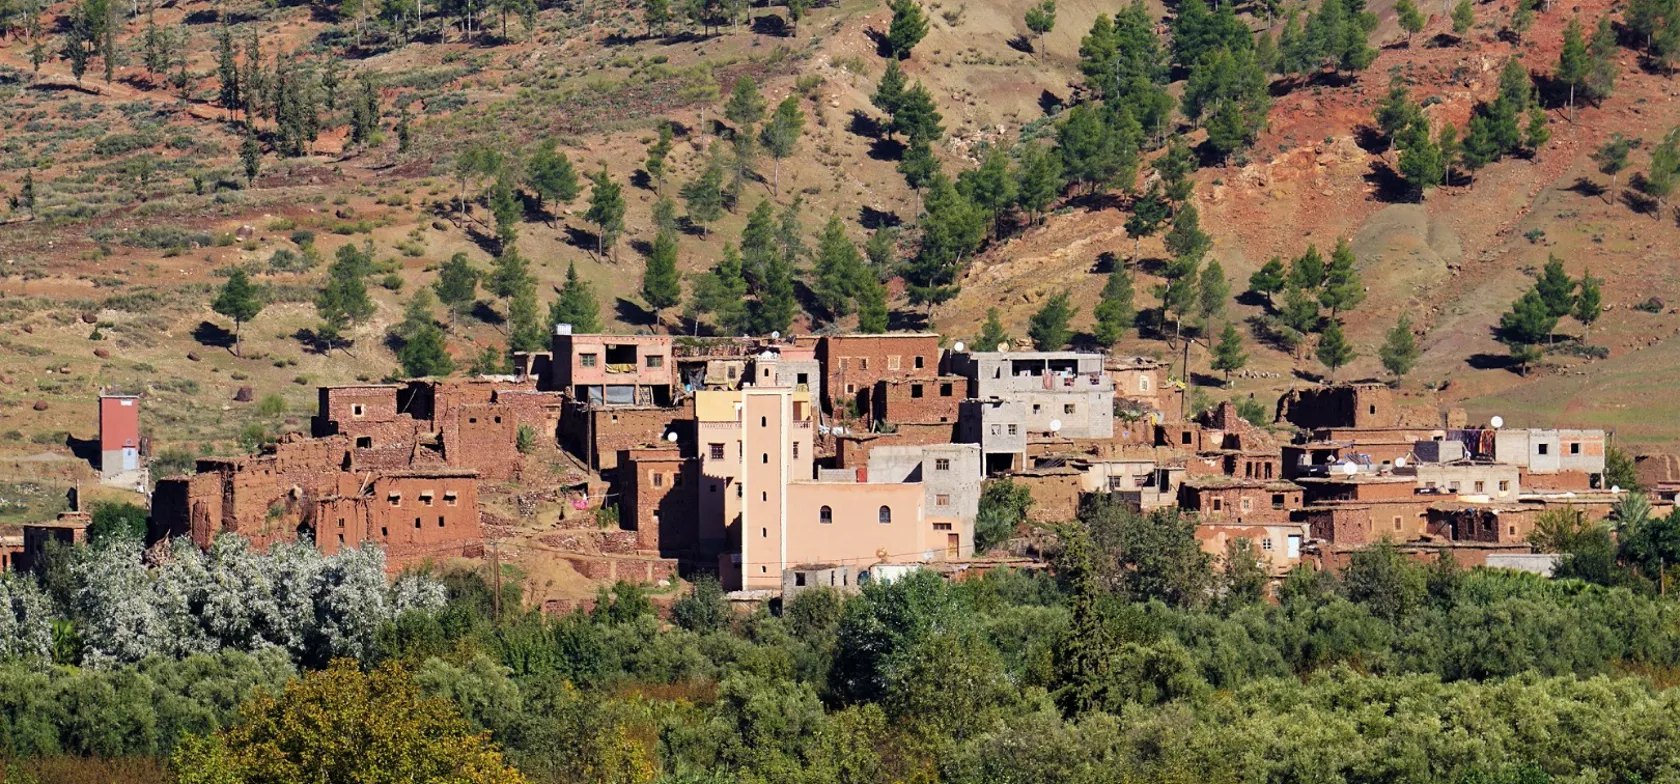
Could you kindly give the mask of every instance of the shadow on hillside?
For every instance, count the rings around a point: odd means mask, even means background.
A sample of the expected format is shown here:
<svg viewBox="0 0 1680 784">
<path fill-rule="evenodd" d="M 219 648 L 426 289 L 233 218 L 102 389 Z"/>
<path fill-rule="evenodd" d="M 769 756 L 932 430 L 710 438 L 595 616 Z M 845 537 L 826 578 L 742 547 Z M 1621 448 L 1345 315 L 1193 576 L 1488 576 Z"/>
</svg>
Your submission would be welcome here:
<svg viewBox="0 0 1680 784">
<path fill-rule="evenodd" d="M 873 139 L 878 139 L 884 136 L 886 129 L 878 119 L 859 109 L 854 109 L 850 111 L 850 118 L 847 125 L 848 132 L 861 137 Z"/>
<path fill-rule="evenodd" d="M 1520 373 L 1521 367 L 1509 354 L 1476 353 L 1467 358 L 1466 362 L 1470 367 L 1480 370 L 1492 370 L 1503 369 Z"/>
<path fill-rule="evenodd" d="M 1047 89 L 1041 91 L 1038 101 L 1039 109 L 1047 116 L 1053 116 L 1062 110 L 1066 104 L 1064 99 Z"/>
<path fill-rule="evenodd" d="M 1419 201 L 1417 190 L 1386 162 L 1379 161 L 1373 163 L 1370 170 L 1363 178 L 1367 184 L 1373 186 L 1372 195 L 1377 201 L 1390 204 L 1399 203 L 1415 203 Z"/>
<path fill-rule="evenodd" d="M 651 327 L 657 323 L 654 314 L 639 304 L 622 297 L 617 297 L 614 304 L 616 317 L 626 324 Z"/>
<path fill-rule="evenodd" d="M 1602 197 L 1607 192 L 1608 188 L 1585 177 L 1579 177 L 1572 185 L 1565 189 L 1585 197 Z"/>
<path fill-rule="evenodd" d="M 874 231 L 884 228 L 902 226 L 903 220 L 894 212 L 879 210 L 864 204 L 859 211 L 859 222 L 864 229 Z"/>
<path fill-rule="evenodd" d="M 67 433 L 65 445 L 77 459 L 85 461 L 95 470 L 99 470 L 101 466 L 100 444 L 98 438 L 88 439 L 80 439 Z"/>
<path fill-rule="evenodd" d="M 235 337 L 233 333 L 220 325 L 207 321 L 203 321 L 193 329 L 192 335 L 195 341 L 205 346 L 231 349 L 235 343 Z"/>
</svg>

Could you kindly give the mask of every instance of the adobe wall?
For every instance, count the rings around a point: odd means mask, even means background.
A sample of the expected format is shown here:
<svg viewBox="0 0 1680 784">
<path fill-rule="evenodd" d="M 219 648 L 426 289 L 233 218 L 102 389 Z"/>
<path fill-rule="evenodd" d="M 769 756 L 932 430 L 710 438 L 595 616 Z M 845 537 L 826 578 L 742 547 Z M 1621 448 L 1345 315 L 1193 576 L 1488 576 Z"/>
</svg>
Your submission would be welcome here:
<svg viewBox="0 0 1680 784">
<path fill-rule="evenodd" d="M 312 424 L 314 435 L 319 436 L 329 435 L 355 423 L 366 424 L 394 421 L 398 416 L 398 388 L 390 385 L 367 385 L 360 386 L 321 387 L 318 391 L 318 402 L 317 413 Z"/>
<path fill-rule="evenodd" d="M 620 525 L 629 527 L 634 531 L 636 548 L 643 551 L 656 552 L 665 557 L 678 557 L 697 548 L 699 543 L 699 481 L 697 460 L 684 458 L 677 449 L 627 449 L 619 455 L 616 484 L 620 494 Z"/>
<path fill-rule="evenodd" d="M 822 366 L 822 389 L 825 405 L 831 413 L 839 414 L 836 404 L 843 400 L 858 399 L 861 393 L 872 393 L 875 383 L 884 379 L 936 373 L 940 362 L 939 336 L 932 334 L 889 333 L 882 335 L 842 335 L 828 336 L 818 345 L 816 355 Z"/>
<path fill-rule="evenodd" d="M 959 418 L 959 405 L 966 395 L 967 379 L 955 376 L 918 375 L 903 379 L 882 380 L 875 384 L 872 415 L 874 420 L 896 424 L 913 423 L 932 423 L 955 424 Z"/>
<path fill-rule="evenodd" d="M 660 443 L 664 434 L 674 429 L 680 433 L 693 433 L 694 407 L 693 398 L 688 398 L 681 406 L 666 408 L 627 408 L 623 407 L 590 409 L 582 404 L 573 403 L 566 407 L 561 421 L 560 438 L 563 448 L 588 463 L 592 451 L 596 470 L 616 469 L 619 453 L 626 450 Z"/>
<path fill-rule="evenodd" d="M 1391 427 L 1400 423 L 1401 415 L 1392 391 L 1384 385 L 1344 385 L 1342 386 L 1302 388 L 1291 390 L 1279 398 L 1275 421 L 1289 423 L 1301 428 L 1340 427 Z"/>
<path fill-rule="evenodd" d="M 1071 469 L 1065 471 L 1016 474 L 1009 477 L 1015 484 L 1025 486 L 1029 491 L 1034 502 L 1027 512 L 1028 519 L 1038 524 L 1059 524 L 1074 520 L 1077 516 L 1081 494 L 1082 474 Z"/>
</svg>

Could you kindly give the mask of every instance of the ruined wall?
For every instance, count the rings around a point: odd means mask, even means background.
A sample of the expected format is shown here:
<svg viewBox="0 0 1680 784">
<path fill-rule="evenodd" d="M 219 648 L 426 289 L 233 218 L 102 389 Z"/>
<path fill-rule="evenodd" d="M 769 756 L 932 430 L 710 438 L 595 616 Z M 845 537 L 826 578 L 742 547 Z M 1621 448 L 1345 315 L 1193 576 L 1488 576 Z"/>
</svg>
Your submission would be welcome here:
<svg viewBox="0 0 1680 784">
<path fill-rule="evenodd" d="M 1027 487 L 1034 502 L 1027 515 L 1032 522 L 1043 524 L 1058 524 L 1073 520 L 1077 515 L 1081 494 L 1082 473 L 1071 469 L 1063 469 L 1052 471 L 1039 471 L 1015 474 L 1009 478 L 1016 484 Z"/>
<path fill-rule="evenodd" d="M 1293 389 L 1281 396 L 1278 402 L 1276 421 L 1289 423 L 1301 428 L 1342 427 L 1392 427 L 1398 425 L 1402 418 L 1392 391 L 1387 386 L 1373 385 L 1343 385 L 1339 386 Z"/>
<path fill-rule="evenodd" d="M 561 443 L 564 448 L 587 463 L 592 456 L 598 471 L 616 468 L 620 451 L 660 443 L 664 434 L 674 429 L 680 434 L 693 432 L 694 408 L 692 397 L 675 407 L 635 408 L 622 407 L 591 409 L 575 402 L 566 407 L 561 422 Z"/>
</svg>

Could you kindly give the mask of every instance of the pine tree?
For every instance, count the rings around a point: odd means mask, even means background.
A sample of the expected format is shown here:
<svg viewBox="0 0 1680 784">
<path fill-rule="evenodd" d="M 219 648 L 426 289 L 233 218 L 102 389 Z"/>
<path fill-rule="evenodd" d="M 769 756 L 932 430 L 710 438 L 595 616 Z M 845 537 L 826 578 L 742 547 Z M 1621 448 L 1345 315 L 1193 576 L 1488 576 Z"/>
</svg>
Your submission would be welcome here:
<svg viewBox="0 0 1680 784">
<path fill-rule="evenodd" d="M 1346 342 L 1340 323 L 1332 318 L 1321 335 L 1316 351 L 1316 358 L 1329 369 L 1332 381 L 1337 370 L 1352 361 L 1356 356 L 1355 350 Z"/>
<path fill-rule="evenodd" d="M 751 77 L 743 76 L 735 81 L 724 109 L 724 116 L 740 132 L 746 131 L 763 119 L 767 105 L 755 81 Z"/>
<path fill-rule="evenodd" d="M 1528 123 L 1524 133 L 1523 146 L 1529 150 L 1531 154 L 1537 154 L 1550 138 L 1549 119 L 1543 108 L 1537 102 L 1528 109 Z"/>
<path fill-rule="evenodd" d="M 723 186 L 725 173 L 720 143 L 714 142 L 711 155 L 695 179 L 684 185 L 678 192 L 686 206 L 688 220 L 706 235 L 708 225 L 722 217 L 724 206 Z"/>
<path fill-rule="evenodd" d="M 1619 133 L 1615 133 L 1610 140 L 1596 150 L 1591 156 L 1596 163 L 1600 172 L 1612 177 L 1612 184 L 1608 194 L 1611 204 L 1618 197 L 1619 185 L 1619 173 L 1627 167 L 1631 142 Z"/>
<path fill-rule="evenodd" d="M 458 252 L 439 267 L 439 276 L 433 287 L 439 301 L 443 304 L 450 316 L 451 325 L 455 317 L 471 307 L 475 301 L 480 272 L 472 267 L 466 254 Z"/>
<path fill-rule="evenodd" d="M 1051 296 L 1045 303 L 1030 319 L 1028 333 L 1039 351 L 1055 351 L 1063 348 L 1071 336 L 1069 323 L 1077 311 L 1070 306 L 1068 293 L 1064 291 Z"/>
<path fill-rule="evenodd" d="M 672 148 L 674 135 L 670 122 L 661 122 L 658 126 L 657 140 L 650 144 L 644 164 L 644 168 L 653 184 L 656 193 L 661 193 L 667 170 L 667 160 Z"/>
<path fill-rule="evenodd" d="M 797 37 L 799 23 L 809 10 L 813 0 L 784 0 L 784 5 L 787 11 L 787 16 L 791 26 L 793 36 Z"/>
<path fill-rule="evenodd" d="M 1572 315 L 1584 328 L 1582 343 L 1590 341 L 1590 330 L 1592 325 L 1600 317 L 1603 308 L 1602 304 L 1601 281 L 1591 276 L 1590 271 L 1583 274 L 1579 284 L 1579 293 L 1576 297 Z"/>
<path fill-rule="evenodd" d="M 791 156 L 796 149 L 805 120 L 805 116 L 799 105 L 798 97 L 790 95 L 779 104 L 761 132 L 760 141 L 774 160 L 772 187 L 773 196 L 779 195 L 779 165 L 781 160 Z"/>
<path fill-rule="evenodd" d="M 448 352 L 443 332 L 435 324 L 427 322 L 411 335 L 397 355 L 405 375 L 411 378 L 442 377 L 454 372 L 454 362 Z"/>
<path fill-rule="evenodd" d="M 885 71 L 878 81 L 876 89 L 871 97 L 871 103 L 878 109 L 890 117 L 897 115 L 900 100 L 907 88 L 907 80 L 898 64 L 897 58 L 888 59 Z M 892 134 L 893 130 L 890 123 L 885 131 Z"/>
<path fill-rule="evenodd" d="M 337 260 L 329 267 L 327 282 L 317 293 L 315 304 L 322 322 L 316 329 L 317 336 L 330 348 L 342 344 L 346 330 L 370 317 L 376 309 L 366 289 L 365 277 L 372 261 L 351 244 L 340 247 Z"/>
<path fill-rule="evenodd" d="M 694 284 L 690 308 L 697 322 L 699 315 L 709 314 L 718 334 L 730 336 L 744 334 L 747 324 L 747 284 L 742 272 L 742 261 L 733 244 L 726 243 L 720 260 Z"/>
<path fill-rule="evenodd" d="M 827 315 L 831 323 L 849 314 L 852 301 L 858 297 L 862 276 L 874 277 L 864 266 L 862 257 L 846 234 L 842 221 L 835 215 L 825 226 L 818 243 L 818 250 L 811 289 L 818 305 Z"/>
<path fill-rule="evenodd" d="M 1575 290 L 1577 282 L 1571 279 L 1565 270 L 1562 259 L 1551 253 L 1534 287 L 1546 307 L 1549 315 L 1555 320 L 1571 314 L 1575 306 Z"/>
<path fill-rule="evenodd" d="M 1410 316 L 1403 313 L 1393 328 L 1388 332 L 1379 354 L 1383 367 L 1395 376 L 1397 382 L 1403 379 L 1413 368 L 1420 354 L 1413 332 Z"/>
<path fill-rule="evenodd" d="M 217 35 L 217 71 L 219 83 L 218 102 L 231 114 L 241 103 L 239 72 L 231 29 L 225 22 L 219 29 Z"/>
<path fill-rule="evenodd" d="M 1040 144 L 1028 144 L 1022 154 L 1020 164 L 1016 171 L 1016 205 L 1036 223 L 1060 194 L 1063 184 L 1060 159 Z"/>
<path fill-rule="evenodd" d="M 378 90 L 371 72 L 364 71 L 357 76 L 358 90 L 351 105 L 351 140 L 353 144 L 364 145 L 372 143 L 382 115 L 382 109 Z"/>
<path fill-rule="evenodd" d="M 1532 25 L 1534 17 L 1532 0 L 1518 0 L 1507 25 L 1517 43 L 1522 43 L 1523 37 Z"/>
<path fill-rule="evenodd" d="M 900 94 L 890 121 L 892 131 L 904 135 L 909 146 L 913 148 L 919 143 L 930 144 L 938 140 L 943 135 L 942 117 L 930 92 L 918 81 Z"/>
<path fill-rule="evenodd" d="M 532 352 L 541 351 L 547 348 L 548 335 L 552 333 L 552 329 L 545 329 L 539 313 L 539 306 L 534 286 L 525 288 L 516 294 L 509 303 L 508 334 L 508 344 L 511 351 Z"/>
<path fill-rule="evenodd" d="M 1652 152 L 1649 164 L 1641 188 L 1644 193 L 1656 200 L 1658 208 L 1655 212 L 1658 217 L 1666 213 L 1664 201 L 1673 190 L 1680 175 L 1680 127 L 1670 131 Z"/>
<path fill-rule="evenodd" d="M 871 272 L 865 269 L 857 288 L 856 301 L 858 312 L 858 323 L 857 332 L 865 334 L 876 334 L 885 333 L 889 326 L 889 315 L 885 287 Z"/>
<path fill-rule="evenodd" d="M 644 20 L 648 37 L 653 37 L 653 30 L 657 27 L 663 31 L 667 29 L 671 20 L 671 11 L 670 0 L 647 0 L 644 4 Z"/>
<path fill-rule="evenodd" d="M 894 58 L 902 60 L 910 57 L 913 48 L 927 35 L 928 23 L 920 4 L 914 0 L 889 0 L 888 5 L 893 14 L 887 34 L 887 48 Z"/>
<path fill-rule="evenodd" d="M 1230 284 L 1217 260 L 1208 263 L 1201 271 L 1197 287 L 1198 293 L 1198 315 L 1205 322 L 1224 313 L 1226 302 L 1230 297 Z"/>
<path fill-rule="evenodd" d="M 509 246 L 493 260 L 491 271 L 485 282 L 485 288 L 495 296 L 510 301 L 520 293 L 535 288 L 535 279 L 530 272 L 528 262 L 519 253 L 516 247 Z"/>
<path fill-rule="evenodd" d="M 1170 206 L 1158 183 L 1152 183 L 1149 189 L 1132 204 L 1132 212 L 1125 224 L 1126 233 L 1134 240 L 1133 260 L 1137 260 L 1140 254 L 1141 239 L 1155 234 L 1166 220 L 1170 211 Z"/>
<path fill-rule="evenodd" d="M 1540 352 L 1536 344 L 1549 340 L 1557 322 L 1537 288 L 1530 288 L 1524 295 L 1514 302 L 1510 310 L 1503 314 L 1500 319 L 1501 339 L 1509 346 L 1513 359 L 1521 367 L 1521 371 L 1525 376 L 1529 366 L 1540 359 Z"/>
<path fill-rule="evenodd" d="M 993 147 L 978 168 L 964 172 L 958 179 L 958 188 L 970 202 L 988 214 L 989 235 L 996 236 L 1001 235 L 1001 223 L 1006 211 L 1016 200 L 1016 180 L 1009 170 L 1009 157 L 1001 148 Z"/>
<path fill-rule="evenodd" d="M 1325 274 L 1324 289 L 1320 296 L 1321 304 L 1330 310 L 1332 319 L 1357 306 L 1365 297 L 1364 287 L 1356 267 L 1356 260 L 1347 238 L 1339 238 Z"/>
<path fill-rule="evenodd" d="M 1389 92 L 1376 111 L 1374 117 L 1384 137 L 1388 139 L 1391 146 L 1397 145 L 1399 134 L 1418 123 L 1423 123 L 1425 137 L 1427 141 L 1427 124 L 1424 120 L 1421 108 L 1413 101 L 1402 77 L 1397 74 L 1391 83 Z"/>
<path fill-rule="evenodd" d="M 1304 334 L 1315 330 L 1320 319 L 1319 300 L 1315 293 L 1300 287 L 1292 281 L 1285 293 L 1283 307 L 1279 315 L 1280 322 L 1296 332 Z"/>
<path fill-rule="evenodd" d="M 1587 97 L 1597 103 L 1611 95 L 1619 68 L 1618 61 L 1619 49 L 1617 35 L 1607 15 L 1600 17 L 1588 47 L 1588 71 L 1585 84 Z M 1665 45 L 1658 58 L 1671 73 L 1674 53 L 1680 52 L 1680 11 L 1676 11 L 1677 18 L 1665 25 L 1664 32 Z"/>
<path fill-rule="evenodd" d="M 1194 204 L 1186 204 L 1174 219 L 1172 228 L 1164 238 L 1166 250 L 1175 257 L 1193 259 L 1198 263 L 1211 247 L 1213 239 L 1199 228 L 1199 214 Z"/>
<path fill-rule="evenodd" d="M 1425 24 L 1425 20 L 1422 14 L 1412 0 L 1399 0 L 1395 7 L 1398 23 L 1407 35 L 1408 40 L 1422 30 Z"/>
<path fill-rule="evenodd" d="M 600 170 L 591 177 L 592 186 L 590 206 L 584 216 L 585 220 L 597 227 L 597 257 L 604 257 L 606 248 L 612 248 L 613 262 L 617 262 L 616 245 L 618 236 L 624 229 L 625 206 L 620 185 L 612 180 L 604 163 Z"/>
<path fill-rule="evenodd" d="M 525 184 L 536 197 L 539 206 L 570 204 L 582 193 L 578 177 L 572 162 L 564 152 L 556 150 L 554 139 L 546 139 L 531 154 L 525 166 Z"/>
<path fill-rule="evenodd" d="M 1044 37 L 1055 28 L 1056 16 L 1056 7 L 1055 0 L 1044 0 L 1028 9 L 1025 14 L 1024 22 L 1029 31 L 1038 37 L 1039 43 L 1035 49 L 1041 61 L 1045 50 Z"/>
<path fill-rule="evenodd" d="M 1316 244 L 1309 244 L 1307 250 L 1292 261 L 1289 274 L 1289 282 L 1291 286 L 1305 290 L 1316 290 L 1323 284 L 1325 277 L 1325 264 Z"/>
<path fill-rule="evenodd" d="M 1232 324 L 1226 323 L 1221 333 L 1218 343 L 1214 345 L 1212 368 L 1225 374 L 1225 386 L 1230 387 L 1231 373 L 1240 370 L 1246 365 L 1248 357 L 1243 351 L 1243 343 L 1240 333 Z"/>
<path fill-rule="evenodd" d="M 254 186 L 254 181 L 261 171 L 261 164 L 262 148 L 255 135 L 255 131 L 248 128 L 240 148 L 240 155 L 246 176 L 248 186 Z"/>
<path fill-rule="evenodd" d="M 657 325 L 660 310 L 675 306 L 680 302 L 681 294 L 680 278 L 676 266 L 678 245 L 676 236 L 668 231 L 659 231 L 655 238 L 643 275 L 641 293 L 644 300 L 652 310 Z"/>
<path fill-rule="evenodd" d="M 1109 275 L 1093 313 L 1096 320 L 1092 335 L 1101 346 L 1113 346 L 1124 336 L 1126 329 L 1132 325 L 1136 316 L 1133 281 L 1128 271 L 1117 263 Z M 980 344 L 983 350 L 991 350 L 992 345 Z M 996 315 L 994 309 L 988 316 Z"/>
<path fill-rule="evenodd" d="M 1274 295 L 1283 291 L 1286 283 L 1286 271 L 1281 257 L 1274 255 L 1258 270 L 1252 274 L 1249 280 L 1249 287 L 1252 292 L 1264 295 L 1267 299 L 1268 306 L 1273 305 Z"/>
<path fill-rule="evenodd" d="M 1420 118 L 1399 133 L 1394 141 L 1400 150 L 1398 165 L 1399 172 L 1416 191 L 1421 194 L 1441 184 L 1447 175 L 1449 160 L 1438 141 L 1431 138 L 1427 122 Z M 1451 126 L 1443 128 L 1443 137 Z"/>
<path fill-rule="evenodd" d="M 244 269 L 235 267 L 221 288 L 212 304 L 213 311 L 233 320 L 235 324 L 235 355 L 242 358 L 241 337 L 241 328 L 243 324 L 252 320 L 262 311 L 266 303 L 262 290 L 251 283 Z"/>
<path fill-rule="evenodd" d="M 1452 24 L 1454 33 L 1460 36 L 1464 35 L 1473 27 L 1475 20 L 1474 10 L 1470 0 L 1459 0 L 1451 14 Z"/>
<path fill-rule="evenodd" d="M 523 212 L 522 205 L 517 196 L 512 173 L 505 166 L 494 181 L 488 194 L 487 202 L 496 224 L 497 235 L 500 246 L 504 248 L 512 247 L 517 240 L 518 224 Z"/>
<path fill-rule="evenodd" d="M 1001 324 L 1000 314 L 997 308 L 993 307 L 987 310 L 986 319 L 983 324 L 981 334 L 973 339 L 972 351 L 995 351 L 1000 346 L 1014 341 Z"/>
<path fill-rule="evenodd" d="M 1554 78 L 1558 84 L 1568 86 L 1568 106 L 1572 111 L 1577 90 L 1584 87 L 1589 68 L 1586 41 L 1578 18 L 1571 18 L 1563 34 L 1560 58 L 1554 73 Z"/>
<path fill-rule="evenodd" d="M 574 334 L 598 334 L 602 328 L 599 315 L 599 305 L 591 285 L 578 276 L 574 263 L 569 263 L 565 282 L 556 301 L 550 304 L 548 321 L 551 328 L 559 324 L 571 324 Z"/>
<path fill-rule="evenodd" d="M 762 285 L 758 289 L 756 298 L 749 307 L 751 329 L 757 334 L 764 335 L 776 332 L 787 332 L 798 309 L 792 278 L 792 269 L 786 260 L 779 255 L 775 255 L 763 269 Z"/>
</svg>

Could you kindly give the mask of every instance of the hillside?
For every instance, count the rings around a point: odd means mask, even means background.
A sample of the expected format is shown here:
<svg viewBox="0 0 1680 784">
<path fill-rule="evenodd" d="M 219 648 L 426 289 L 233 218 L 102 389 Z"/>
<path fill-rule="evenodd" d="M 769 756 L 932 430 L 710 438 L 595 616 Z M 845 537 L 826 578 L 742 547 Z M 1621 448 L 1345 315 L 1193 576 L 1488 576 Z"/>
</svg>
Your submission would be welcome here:
<svg viewBox="0 0 1680 784">
<path fill-rule="evenodd" d="M 807 119 L 795 154 L 776 167 L 762 158 L 736 206 L 708 229 L 681 234 L 677 265 L 692 282 L 736 242 L 754 204 L 798 202 L 806 247 L 833 215 L 860 246 L 878 228 L 900 226 L 898 255 L 912 255 L 919 198 L 897 171 L 900 141 L 880 134 L 870 96 L 887 62 L 878 51 L 891 13 L 874 3 L 849 0 L 813 9 L 792 31 L 782 6 L 750 6 L 739 24 L 646 36 L 640 8 L 591 3 L 537 10 L 529 21 L 486 15 L 470 40 L 457 19 L 427 15 L 415 30 L 396 17 L 365 25 L 324 6 L 178 2 L 119 16 L 112 81 L 93 63 L 79 81 L 62 56 L 31 64 L 34 42 L 58 43 L 79 4 L 46 5 L 38 38 L 19 20 L 0 43 L 1 191 L 17 198 L 31 178 L 35 208 L 12 208 L 0 230 L 0 431 L 24 454 L 91 432 L 93 394 L 101 388 L 147 389 L 159 448 L 230 451 L 242 429 L 299 429 L 317 384 L 382 379 L 398 367 L 390 332 L 409 298 L 456 252 L 486 270 L 499 249 L 487 202 L 457 210 L 457 197 L 484 194 L 491 179 L 456 175 L 462 152 L 484 146 L 515 157 L 553 140 L 583 175 L 602 168 L 625 187 L 625 229 L 614 253 L 598 258 L 585 195 L 565 206 L 524 201 L 516 248 L 530 263 L 542 304 L 555 299 L 570 264 L 593 286 L 609 329 L 689 331 L 707 328 L 670 307 L 656 323 L 637 290 L 653 238 L 656 191 L 642 164 L 661 120 L 678 130 L 663 187 L 668 196 L 701 173 L 730 86 L 743 75 L 757 81 L 769 106 L 796 94 Z M 1275 77 L 1267 126 L 1238 161 L 1204 160 L 1192 199 L 1236 294 L 1264 260 L 1351 239 L 1367 297 L 1344 321 L 1359 356 L 1338 378 L 1381 376 L 1375 349 L 1400 313 L 1410 313 L 1424 352 L 1404 387 L 1513 421 L 1606 426 L 1632 442 L 1659 444 L 1680 436 L 1672 418 L 1646 415 L 1649 393 L 1678 371 L 1671 340 L 1680 319 L 1631 307 L 1674 290 L 1676 222 L 1609 198 L 1590 154 L 1615 132 L 1643 140 L 1621 181 L 1644 169 L 1657 140 L 1680 120 L 1673 81 L 1624 46 L 1615 91 L 1599 104 L 1549 108 L 1551 138 L 1531 159 L 1507 158 L 1414 200 L 1386 174 L 1396 155 L 1373 140 L 1372 113 L 1394 74 L 1402 74 L 1433 125 L 1464 124 L 1476 102 L 1492 99 L 1503 62 L 1514 55 L 1535 76 L 1551 73 L 1570 16 L 1591 24 L 1612 8 L 1600 0 L 1539 13 L 1519 45 L 1501 31 L 1509 4 L 1477 5 L 1478 24 L 1459 41 L 1438 14 L 1407 45 L 1388 4 L 1377 4 L 1371 67 L 1336 80 Z M 1049 136 L 1063 106 L 1084 98 L 1079 42 L 1105 4 L 1063 2 L 1041 53 L 1021 22 L 1029 2 L 928 3 L 929 32 L 902 68 L 934 96 L 946 133 L 936 152 L 950 174 L 973 168 L 985 146 Z M 1076 330 L 1088 330 L 1110 255 L 1130 260 L 1128 192 L 1104 199 L 1070 198 L 1038 224 L 989 245 L 965 265 L 959 297 L 931 310 L 931 327 L 956 340 L 974 335 L 991 306 L 1016 338 L 1048 295 L 1070 291 Z M 226 21 L 242 62 L 252 34 L 265 60 L 316 69 L 342 61 L 336 106 L 303 156 L 280 156 L 275 122 L 259 118 L 260 172 L 245 183 L 240 116 L 219 104 L 217 36 Z M 1604 280 L 1605 313 L 1591 331 L 1602 361 L 1555 352 L 1526 375 L 1516 372 L 1492 329 L 1550 253 Z M 1261 340 L 1262 300 L 1238 295 L 1222 318 L 1244 324 L 1249 363 L 1228 391 L 1214 384 L 1203 342 L 1189 349 L 1205 400 L 1251 395 L 1264 401 L 1325 374 L 1306 348 L 1296 356 Z M 349 345 L 326 349 L 315 339 L 314 291 L 341 244 L 374 245 L 373 315 L 351 327 Z M 244 266 L 269 288 L 272 304 L 243 331 L 243 358 L 230 352 L 230 323 L 208 307 L 231 266 Z M 458 367 L 507 343 L 506 303 L 482 292 L 473 312 L 446 321 Z M 1166 254 L 1159 234 L 1141 241 L 1136 306 L 1150 310 Z M 350 128 L 362 74 L 373 77 L 381 113 L 371 138 L 355 143 Z M 143 67 L 150 23 L 174 38 L 183 60 L 158 75 Z M 1176 358 L 1181 350 L 1144 323 L 1115 350 Z M 891 280 L 895 326 L 921 326 L 925 313 Z M 232 402 L 243 386 L 282 402 L 263 406 Z M 407 116 L 410 144 L 402 150 L 397 125 Z M 798 315 L 792 329 L 830 328 Z M 1242 10 L 1247 25 L 1265 27 L 1254 8 Z M 1170 9 L 1151 7 L 1164 32 Z M 1558 341 L 1580 329 L 1564 318 Z M 184 68 L 184 91 L 169 81 Z M 1205 132 L 1182 125 L 1192 143 Z"/>
</svg>

